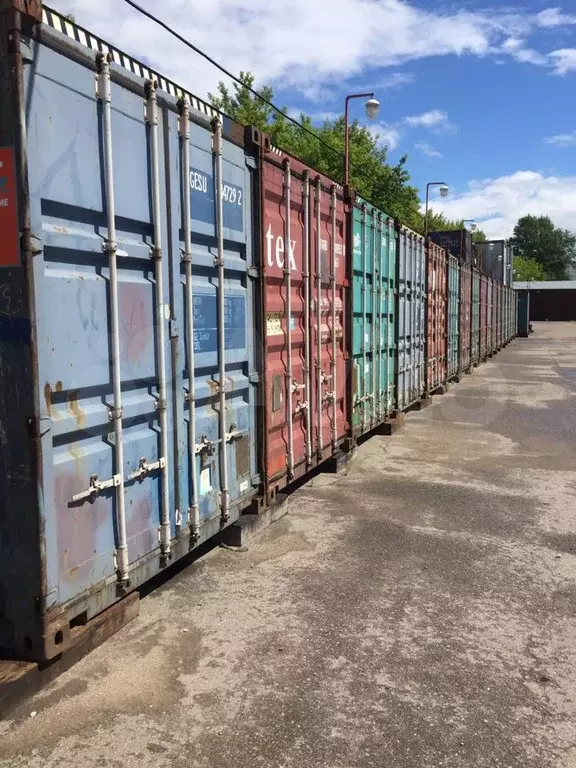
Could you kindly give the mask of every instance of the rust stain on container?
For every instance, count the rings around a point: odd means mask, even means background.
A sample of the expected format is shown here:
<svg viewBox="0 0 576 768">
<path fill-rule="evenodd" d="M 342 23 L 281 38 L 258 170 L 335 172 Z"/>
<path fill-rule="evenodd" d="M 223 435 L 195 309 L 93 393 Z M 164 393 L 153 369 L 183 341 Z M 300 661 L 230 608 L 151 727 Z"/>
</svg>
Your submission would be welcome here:
<svg viewBox="0 0 576 768">
<path fill-rule="evenodd" d="M 68 410 L 72 413 L 76 420 L 77 425 L 79 429 L 83 429 L 85 425 L 86 419 L 85 413 L 78 403 L 78 398 L 79 394 L 78 390 L 71 390 L 68 396 Z"/>
</svg>

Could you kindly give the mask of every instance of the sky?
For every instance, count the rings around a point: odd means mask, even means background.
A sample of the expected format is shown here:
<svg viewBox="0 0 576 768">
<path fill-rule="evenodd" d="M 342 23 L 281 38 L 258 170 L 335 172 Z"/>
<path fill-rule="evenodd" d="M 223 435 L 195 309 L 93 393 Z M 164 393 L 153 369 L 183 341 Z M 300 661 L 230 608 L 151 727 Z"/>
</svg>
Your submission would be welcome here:
<svg viewBox="0 0 576 768">
<path fill-rule="evenodd" d="M 298 114 L 301 110 L 316 120 L 342 112 L 346 94 L 373 90 L 381 105 L 379 117 L 371 124 L 364 115 L 363 101 L 353 102 L 352 117 L 360 119 L 388 148 L 391 163 L 406 155 L 413 184 L 423 190 L 429 181 L 444 181 L 451 187 L 449 197 L 440 201 L 435 190 L 431 192 L 432 207 L 452 218 L 475 219 L 490 238 L 509 237 L 518 218 L 525 214 L 549 214 L 556 224 L 576 232 L 576 1 L 570 0 L 562 6 L 539 0 L 528 0 L 521 4 L 468 2 L 452 3 L 404 0 L 139 0 L 140 4 L 234 72 L 252 71 L 259 85 L 272 85 L 277 103 Z M 57 11 L 74 14 L 77 22 L 203 98 L 217 86 L 221 73 L 121 0 L 52 0 Z"/>
</svg>

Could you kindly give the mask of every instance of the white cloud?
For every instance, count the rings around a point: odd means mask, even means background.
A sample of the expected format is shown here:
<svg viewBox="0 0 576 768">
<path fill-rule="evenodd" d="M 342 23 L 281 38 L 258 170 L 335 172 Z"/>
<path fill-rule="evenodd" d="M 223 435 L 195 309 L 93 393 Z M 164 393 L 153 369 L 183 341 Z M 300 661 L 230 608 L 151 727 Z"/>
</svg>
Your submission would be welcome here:
<svg viewBox="0 0 576 768">
<path fill-rule="evenodd" d="M 414 145 L 416 149 L 426 156 L 430 158 L 439 158 L 443 157 L 442 153 L 437 150 L 429 144 L 425 142 L 419 142 Z"/>
<path fill-rule="evenodd" d="M 559 49 L 552 52 L 549 55 L 555 69 L 555 73 L 559 75 L 564 75 L 572 71 L 576 71 L 576 48 L 567 48 L 565 49 Z"/>
<path fill-rule="evenodd" d="M 203 48 L 234 73 L 244 70 L 253 71 L 259 83 L 268 82 L 276 86 L 299 88 L 313 98 L 327 99 L 334 94 L 334 82 L 342 83 L 377 68 L 396 66 L 423 58 L 450 55 L 493 56 L 507 38 L 520 36 L 560 18 L 554 8 L 537 16 L 495 9 L 490 11 L 444 10 L 425 10 L 406 0 L 258 0 L 155 0 L 141 0 L 143 6 L 159 16 L 186 38 Z M 80 24 L 137 57 L 146 56 L 152 66 L 201 96 L 214 89 L 222 76 L 217 70 L 157 26 L 118 0 L 59 0 L 58 7 L 64 13 L 73 13 Z M 391 75 L 388 87 L 398 87 L 408 82 L 404 74 Z M 523 55 L 525 61 L 535 63 L 535 57 Z M 556 64 L 561 70 L 564 65 L 556 56 Z M 519 57 L 519 51 L 510 51 L 510 55 Z"/>
<path fill-rule="evenodd" d="M 560 134 L 545 138 L 544 141 L 545 143 L 558 146 L 569 146 L 576 145 L 576 130 L 569 133 Z"/>
<path fill-rule="evenodd" d="M 403 122 L 410 127 L 419 127 L 428 128 L 440 132 L 454 130 L 455 126 L 451 123 L 446 112 L 436 109 L 421 113 L 423 114 L 405 117 Z"/>
<path fill-rule="evenodd" d="M 536 15 L 536 23 L 540 26 L 546 28 L 551 28 L 576 24 L 576 15 L 571 15 L 563 14 L 560 8 L 549 8 Z"/>
<path fill-rule="evenodd" d="M 400 141 L 400 133 L 397 127 L 394 125 L 382 123 L 372 123 L 365 126 L 374 138 L 378 139 L 378 143 L 392 151 L 397 148 Z"/>
<path fill-rule="evenodd" d="M 557 225 L 571 230 L 575 229 L 574 211 L 576 207 L 576 177 L 566 177 L 548 176 L 536 171 L 518 171 L 513 174 L 496 178 L 473 181 L 469 183 L 467 191 L 437 202 L 434 207 L 452 219 L 474 218 L 490 238 L 502 238 L 511 236 L 515 224 L 522 215 L 549 215 Z"/>
<path fill-rule="evenodd" d="M 500 51 L 509 55 L 515 60 L 521 63 L 528 63 L 540 66 L 545 66 L 550 64 L 548 57 L 533 49 L 526 46 L 525 40 L 518 38 L 510 37 L 502 45 Z"/>
</svg>

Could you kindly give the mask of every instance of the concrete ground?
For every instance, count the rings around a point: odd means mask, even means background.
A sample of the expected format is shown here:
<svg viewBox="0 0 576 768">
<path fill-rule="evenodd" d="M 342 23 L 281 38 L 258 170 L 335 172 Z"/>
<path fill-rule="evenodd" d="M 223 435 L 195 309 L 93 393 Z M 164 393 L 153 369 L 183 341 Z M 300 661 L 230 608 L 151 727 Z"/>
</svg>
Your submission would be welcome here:
<svg viewBox="0 0 576 768">
<path fill-rule="evenodd" d="M 360 448 L 356 459 L 340 476 L 319 476 L 290 498 L 290 514 L 242 552 L 216 549 L 142 601 L 140 618 L 38 695 L 9 722 L 0 723 L 0 767 L 221 768 L 461 768 L 572 768 L 576 757 L 576 324 L 537 324 L 534 336 L 515 342 L 422 413 L 409 415 L 405 431 L 391 438 L 373 437 Z"/>
</svg>

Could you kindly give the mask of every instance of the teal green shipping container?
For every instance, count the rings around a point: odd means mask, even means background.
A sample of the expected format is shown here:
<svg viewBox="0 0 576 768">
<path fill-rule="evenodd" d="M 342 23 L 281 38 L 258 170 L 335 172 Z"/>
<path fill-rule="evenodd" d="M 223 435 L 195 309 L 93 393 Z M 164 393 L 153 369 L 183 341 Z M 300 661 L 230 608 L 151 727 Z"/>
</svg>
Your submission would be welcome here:
<svg viewBox="0 0 576 768">
<path fill-rule="evenodd" d="M 448 348 L 447 353 L 447 376 L 448 380 L 455 377 L 458 373 L 459 369 L 459 344 L 460 322 L 460 271 L 458 258 L 449 254 L 448 265 L 448 323 L 447 344 Z"/>
<path fill-rule="evenodd" d="M 472 305 L 471 328 L 471 360 L 472 364 L 478 364 L 480 359 L 480 274 L 478 269 L 473 268 L 472 273 Z"/>
<path fill-rule="evenodd" d="M 352 367 L 350 404 L 352 412 L 350 420 L 354 436 L 358 437 L 379 425 L 396 409 L 395 380 L 395 309 L 396 293 L 397 237 L 394 220 L 389 216 L 358 197 L 352 208 L 352 224 L 349 228 L 352 245 Z"/>
</svg>

